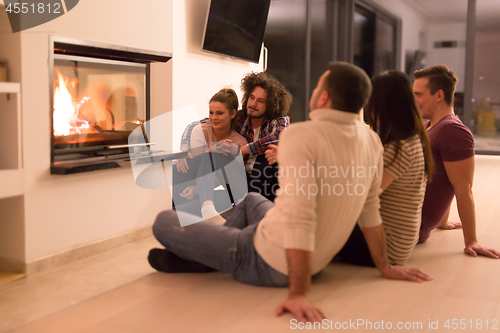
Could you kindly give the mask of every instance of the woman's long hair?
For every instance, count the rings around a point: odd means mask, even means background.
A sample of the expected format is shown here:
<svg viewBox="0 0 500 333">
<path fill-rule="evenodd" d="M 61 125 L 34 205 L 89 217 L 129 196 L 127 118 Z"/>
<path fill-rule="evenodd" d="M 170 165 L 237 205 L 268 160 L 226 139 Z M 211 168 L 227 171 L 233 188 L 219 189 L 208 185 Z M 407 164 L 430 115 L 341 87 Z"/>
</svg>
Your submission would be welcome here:
<svg viewBox="0 0 500 333">
<path fill-rule="evenodd" d="M 365 108 L 366 116 L 369 124 L 379 135 L 384 146 L 389 143 L 396 142 L 396 150 L 394 160 L 398 156 L 400 145 L 400 141 L 418 135 L 422 144 L 425 163 L 425 170 L 428 180 L 431 182 L 434 164 L 429 140 L 416 104 L 411 83 L 407 75 L 399 71 L 391 70 L 375 76 L 372 80 L 373 89 L 372 94 Z"/>
<path fill-rule="evenodd" d="M 229 110 L 230 114 L 234 110 L 238 111 L 239 101 L 238 103 L 238 98 L 236 93 L 233 89 L 229 88 L 223 88 L 214 95 L 210 99 L 209 103 L 214 102 L 219 102 L 225 105 L 228 110 Z M 235 117 L 231 119 L 231 130 L 234 130 L 237 126 L 238 120 L 236 115 Z"/>
</svg>

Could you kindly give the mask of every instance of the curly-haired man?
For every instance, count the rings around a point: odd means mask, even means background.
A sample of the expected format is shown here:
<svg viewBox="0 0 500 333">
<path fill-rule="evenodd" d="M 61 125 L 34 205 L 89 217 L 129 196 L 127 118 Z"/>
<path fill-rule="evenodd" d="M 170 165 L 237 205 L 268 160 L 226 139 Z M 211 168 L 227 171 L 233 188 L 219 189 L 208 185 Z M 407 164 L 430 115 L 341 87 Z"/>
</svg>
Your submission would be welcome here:
<svg viewBox="0 0 500 333">
<path fill-rule="evenodd" d="M 241 148 L 242 155 L 249 154 L 249 158 L 246 163 L 246 168 L 248 175 L 248 191 L 257 192 L 273 201 L 278 187 L 277 176 L 277 168 L 275 156 L 276 145 L 280 134 L 291 122 L 287 115 L 292 101 L 292 94 L 273 76 L 264 72 L 253 72 L 246 75 L 241 82 L 241 90 L 243 91 L 242 108 L 237 115 L 238 120 L 236 130 L 240 134 L 246 138 L 249 143 Z M 189 125 L 183 134 L 181 142 L 181 150 L 185 151 L 189 150 L 190 145 L 191 131 L 199 122 L 195 122 Z M 187 172 L 188 164 L 184 159 L 177 162 L 177 170 L 181 172 Z M 208 122 L 208 117 L 200 121 L 204 123 Z"/>
</svg>

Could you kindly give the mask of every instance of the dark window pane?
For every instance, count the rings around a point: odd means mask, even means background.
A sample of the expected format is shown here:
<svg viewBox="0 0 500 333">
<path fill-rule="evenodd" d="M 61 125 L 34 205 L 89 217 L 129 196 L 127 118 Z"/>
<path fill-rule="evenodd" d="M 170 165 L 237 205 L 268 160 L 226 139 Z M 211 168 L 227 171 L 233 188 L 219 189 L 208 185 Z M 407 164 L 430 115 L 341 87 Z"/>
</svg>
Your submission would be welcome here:
<svg viewBox="0 0 500 333">
<path fill-rule="evenodd" d="M 353 28 L 353 63 L 365 70 L 370 77 L 373 75 L 374 55 L 375 38 L 374 34 L 375 28 L 375 14 L 360 7 L 356 7 L 354 15 Z"/>
<path fill-rule="evenodd" d="M 312 2 L 311 17 L 311 70 L 309 95 L 311 95 L 320 77 L 327 69 L 327 63 L 333 59 L 332 51 L 333 49 L 332 42 L 329 38 L 327 23 L 327 0 L 318 0 Z"/>
<path fill-rule="evenodd" d="M 376 75 L 384 71 L 391 69 L 395 69 L 395 57 L 396 53 L 395 46 L 395 33 L 396 29 L 395 26 L 377 17 L 376 27 L 375 46 L 375 57 L 374 70 L 373 75 Z"/>
<path fill-rule="evenodd" d="M 475 50 L 472 100 L 473 104 L 471 125 L 473 130 L 476 150 L 481 151 L 488 151 L 500 153 L 500 66 L 498 65 L 500 57 L 500 22 L 498 19 L 500 16 L 500 5 L 495 3 L 478 0 L 477 5 L 475 44 Z"/>
<path fill-rule="evenodd" d="M 289 114 L 292 122 L 302 121 L 306 119 L 305 117 L 307 110 L 305 110 L 306 100 L 305 86 L 306 70 L 305 72 L 306 36 L 307 28 L 306 24 L 307 2 L 304 0 L 295 0 L 291 1 L 271 1 L 267 24 L 264 39 L 264 43 L 269 52 L 268 59 L 268 72 L 278 78 L 289 90 L 293 96 L 293 100 Z"/>
</svg>

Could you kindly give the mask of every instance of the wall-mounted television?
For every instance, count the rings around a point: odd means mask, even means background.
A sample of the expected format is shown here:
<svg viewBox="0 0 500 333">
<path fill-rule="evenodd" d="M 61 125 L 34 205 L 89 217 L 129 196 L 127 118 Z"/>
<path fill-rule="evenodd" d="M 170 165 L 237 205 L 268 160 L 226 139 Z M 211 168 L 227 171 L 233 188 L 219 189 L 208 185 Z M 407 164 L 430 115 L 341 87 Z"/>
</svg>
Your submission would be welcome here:
<svg viewBox="0 0 500 333">
<path fill-rule="evenodd" d="M 248 61 L 258 63 L 270 5 L 270 0 L 211 0 L 206 22 L 205 32 L 202 49 L 207 52 L 223 55 Z"/>
</svg>

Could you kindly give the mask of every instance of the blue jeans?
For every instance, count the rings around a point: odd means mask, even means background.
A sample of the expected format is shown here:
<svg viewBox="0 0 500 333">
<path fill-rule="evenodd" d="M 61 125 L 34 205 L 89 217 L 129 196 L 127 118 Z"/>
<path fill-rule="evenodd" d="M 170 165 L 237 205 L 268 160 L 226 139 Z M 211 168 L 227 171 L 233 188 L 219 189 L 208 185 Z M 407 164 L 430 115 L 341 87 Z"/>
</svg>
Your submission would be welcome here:
<svg viewBox="0 0 500 333">
<path fill-rule="evenodd" d="M 200 211 L 203 203 L 208 200 L 212 201 L 219 212 L 225 211 L 231 208 L 232 202 L 236 204 L 240 202 L 246 195 L 248 191 L 246 172 L 243 164 L 238 162 L 233 156 L 207 152 L 196 156 L 192 159 L 187 160 L 189 168 L 187 173 L 178 172 L 177 168 L 173 168 L 173 202 L 176 210 L 200 216 Z M 186 187 L 196 185 L 199 193 L 199 200 L 190 200 L 183 198 L 180 194 Z M 215 176 L 226 190 L 219 192 L 214 198 Z M 191 221 L 194 223 L 201 220 L 199 217 L 196 221 Z M 229 192 L 230 191 L 232 198 L 230 197 Z"/>
<path fill-rule="evenodd" d="M 169 251 L 184 259 L 197 262 L 214 269 L 231 275 L 238 281 L 252 285 L 274 287 L 288 287 L 288 276 L 277 271 L 268 265 L 255 250 L 253 240 L 254 235 L 258 225 L 266 212 L 275 205 L 258 193 L 248 193 L 244 200 L 236 206 L 234 211 L 227 220 L 224 226 L 217 225 L 211 222 L 203 221 L 181 228 L 179 222 L 179 215 L 184 219 L 200 219 L 185 212 L 171 210 L 160 213 L 153 226 L 153 233 L 157 240 Z"/>
<path fill-rule="evenodd" d="M 232 201 L 237 204 L 245 197 L 248 192 L 245 167 L 243 163 L 239 163 L 234 156 L 215 153 L 204 153 L 202 157 L 198 171 L 196 182 L 198 189 L 199 196 L 201 204 L 208 200 L 213 201 L 214 195 L 214 190 L 215 176 L 217 176 L 221 184 L 227 191 L 229 186 L 233 199 Z M 230 206 L 227 207 L 229 210 Z"/>
</svg>

